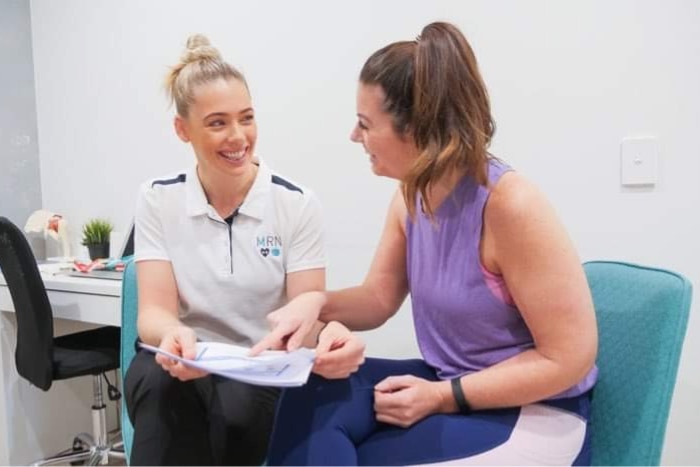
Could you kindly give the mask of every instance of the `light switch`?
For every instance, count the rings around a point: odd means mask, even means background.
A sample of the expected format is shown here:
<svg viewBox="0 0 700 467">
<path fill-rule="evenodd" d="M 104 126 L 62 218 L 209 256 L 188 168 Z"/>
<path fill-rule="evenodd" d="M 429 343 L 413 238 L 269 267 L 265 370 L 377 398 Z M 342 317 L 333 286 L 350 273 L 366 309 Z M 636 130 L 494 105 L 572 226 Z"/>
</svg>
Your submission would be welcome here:
<svg viewBox="0 0 700 467">
<path fill-rule="evenodd" d="M 637 137 L 633 138 L 624 138 L 621 143 L 621 184 L 624 186 L 644 186 L 655 185 L 657 180 L 657 164 L 658 154 L 657 139 L 654 137 Z"/>
</svg>

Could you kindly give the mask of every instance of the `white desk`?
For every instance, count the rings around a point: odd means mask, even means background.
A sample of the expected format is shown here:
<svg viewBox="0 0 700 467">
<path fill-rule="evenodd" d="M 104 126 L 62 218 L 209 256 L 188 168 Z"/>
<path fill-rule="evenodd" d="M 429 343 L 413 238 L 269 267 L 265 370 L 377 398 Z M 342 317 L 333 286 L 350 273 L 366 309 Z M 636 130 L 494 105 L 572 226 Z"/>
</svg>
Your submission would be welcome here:
<svg viewBox="0 0 700 467">
<path fill-rule="evenodd" d="M 54 318 L 59 319 L 67 319 L 87 323 L 120 326 L 121 281 L 113 280 L 75 277 L 63 275 L 52 275 L 42 274 L 49 299 L 52 306 Z M 0 311 L 7 312 L 14 312 L 12 301 L 4 278 L 0 272 Z"/>
<path fill-rule="evenodd" d="M 74 435 L 80 432 L 91 432 L 90 404 L 92 399 L 92 385 L 89 377 L 57 382 L 46 392 L 32 386 L 17 374 L 14 359 L 16 336 L 16 324 L 11 297 L 4 278 L 0 272 L 0 465 L 24 465 L 69 447 Z M 55 335 L 76 331 L 90 325 L 120 325 L 121 281 L 42 274 L 53 311 Z"/>
</svg>

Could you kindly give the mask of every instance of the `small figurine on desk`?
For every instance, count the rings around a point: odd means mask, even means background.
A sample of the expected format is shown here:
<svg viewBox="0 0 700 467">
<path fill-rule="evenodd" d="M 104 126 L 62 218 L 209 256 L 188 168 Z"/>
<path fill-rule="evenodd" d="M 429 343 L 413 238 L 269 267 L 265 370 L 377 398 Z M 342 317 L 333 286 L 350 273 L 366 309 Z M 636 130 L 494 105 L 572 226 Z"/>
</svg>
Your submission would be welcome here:
<svg viewBox="0 0 700 467">
<path fill-rule="evenodd" d="M 48 239 L 57 244 L 57 249 L 61 258 L 66 259 L 71 257 L 70 244 L 68 232 L 68 224 L 65 218 L 61 215 L 45 210 L 38 210 L 30 215 L 24 227 L 25 233 L 32 234 L 41 234 L 46 243 Z M 39 257 L 36 253 L 37 259 L 44 259 Z"/>
</svg>

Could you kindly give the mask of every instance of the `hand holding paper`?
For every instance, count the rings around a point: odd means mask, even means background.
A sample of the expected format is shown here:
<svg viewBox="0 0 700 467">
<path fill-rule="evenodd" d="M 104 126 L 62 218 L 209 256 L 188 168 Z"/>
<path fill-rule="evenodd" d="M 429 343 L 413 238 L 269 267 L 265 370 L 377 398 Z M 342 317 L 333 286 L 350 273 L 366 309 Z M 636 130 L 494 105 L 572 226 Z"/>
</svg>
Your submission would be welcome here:
<svg viewBox="0 0 700 467">
<path fill-rule="evenodd" d="M 312 367 L 315 354 L 313 350 L 304 348 L 292 352 L 278 351 L 266 351 L 255 357 L 248 356 L 249 349 L 235 345 L 211 342 L 197 342 L 196 347 L 196 356 L 191 359 L 187 359 L 153 346 L 142 343 L 138 344 L 144 349 L 167 357 L 188 367 L 199 370 L 256 385 L 285 387 L 294 386 L 300 386 L 306 383 Z"/>
<path fill-rule="evenodd" d="M 181 360 L 185 360 L 193 359 L 197 354 L 196 343 L 197 345 L 197 338 L 195 332 L 190 328 L 186 326 L 173 326 L 163 335 L 158 348 L 161 352 L 156 354 L 155 358 L 157 363 L 174 378 L 184 381 L 188 381 L 206 376 L 207 372 L 185 365 Z M 167 357 L 166 355 L 175 355 L 180 360 Z"/>
</svg>

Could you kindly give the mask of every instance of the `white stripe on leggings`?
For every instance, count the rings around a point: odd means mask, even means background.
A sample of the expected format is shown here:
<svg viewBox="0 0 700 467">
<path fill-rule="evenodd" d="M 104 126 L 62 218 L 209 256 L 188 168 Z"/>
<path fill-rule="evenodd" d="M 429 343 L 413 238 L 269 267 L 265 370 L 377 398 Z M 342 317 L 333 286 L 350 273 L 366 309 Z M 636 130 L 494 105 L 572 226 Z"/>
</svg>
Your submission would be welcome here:
<svg viewBox="0 0 700 467">
<path fill-rule="evenodd" d="M 586 429 L 586 423 L 580 416 L 574 413 L 550 406 L 541 404 L 532 404 L 522 408 L 518 419 L 508 440 L 502 444 L 488 451 L 470 457 L 429 464 L 441 466 L 454 465 L 571 465 L 578 455 L 583 445 Z"/>
</svg>

